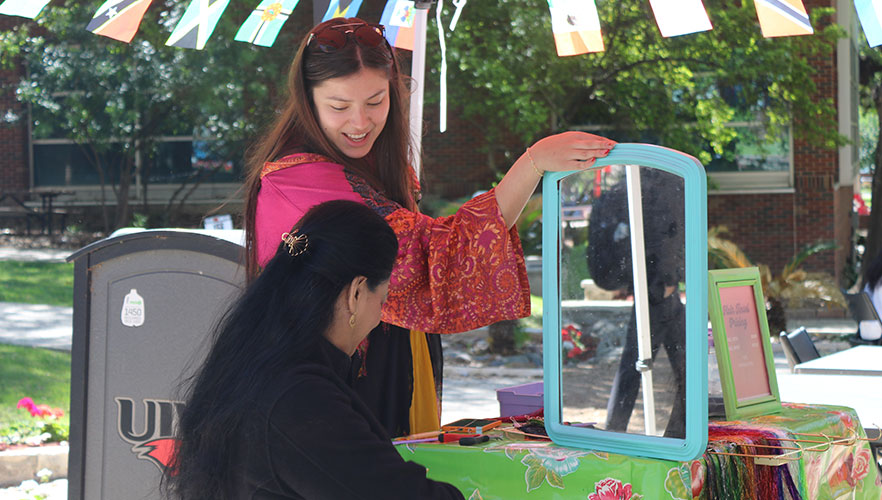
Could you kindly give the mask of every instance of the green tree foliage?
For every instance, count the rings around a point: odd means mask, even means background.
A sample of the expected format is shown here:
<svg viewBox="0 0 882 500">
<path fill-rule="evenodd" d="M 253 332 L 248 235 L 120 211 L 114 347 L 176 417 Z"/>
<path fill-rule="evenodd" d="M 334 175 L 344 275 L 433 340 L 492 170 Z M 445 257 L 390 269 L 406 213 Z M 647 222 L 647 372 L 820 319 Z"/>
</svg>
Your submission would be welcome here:
<svg viewBox="0 0 882 500">
<path fill-rule="evenodd" d="M 814 9 L 811 14 L 815 35 L 769 39 L 762 38 L 753 3 L 728 0 L 708 0 L 704 2 L 714 27 L 712 31 L 671 38 L 661 37 L 648 1 L 642 0 L 597 0 L 605 47 L 605 52 L 561 58 L 556 55 L 547 3 L 530 0 L 502 0 L 467 4 L 454 33 L 445 28 L 449 71 L 448 101 L 461 107 L 466 117 L 479 118 L 487 125 L 487 148 L 494 149 L 501 140 L 510 146 L 509 155 L 520 154 L 524 146 L 548 133 L 588 126 L 602 134 L 622 140 L 652 142 L 688 152 L 704 162 L 732 155 L 730 144 L 736 135 L 726 122 L 747 120 L 764 122 L 769 139 L 776 137 L 781 127 L 794 125 L 798 137 L 831 148 L 845 141 L 836 131 L 836 112 L 832 99 L 817 99 L 812 78 L 817 57 L 829 57 L 843 31 L 830 22 L 833 9 Z M 430 48 L 438 32 L 429 32 L 431 77 L 427 77 L 427 100 L 437 103 L 438 51 Z M 442 17 L 449 24 L 454 8 L 447 2 Z"/>
<path fill-rule="evenodd" d="M 106 230 L 126 225 L 131 217 L 129 206 L 136 173 L 136 157 L 141 154 L 141 184 L 145 201 L 151 161 L 156 152 L 157 137 L 178 135 L 210 138 L 221 158 L 238 159 L 243 155 L 242 145 L 268 120 L 293 52 L 291 48 L 307 28 L 308 16 L 291 20 L 276 44 L 289 50 L 272 50 L 233 41 L 235 33 L 254 5 L 230 5 L 204 51 L 171 48 L 164 44 L 188 2 L 155 2 L 148 11 L 132 44 L 125 44 L 84 30 L 98 5 L 93 2 L 68 2 L 46 8 L 34 22 L 24 21 L 13 29 L 0 33 L 0 60 L 4 65 L 23 64 L 27 73 L 16 89 L 18 99 L 35 107 L 34 137 L 71 138 L 94 164 L 103 188 L 110 185 L 117 200 L 115 217 L 110 217 L 105 207 Z M 205 172 L 195 171 L 181 183 L 195 183 Z"/>
</svg>

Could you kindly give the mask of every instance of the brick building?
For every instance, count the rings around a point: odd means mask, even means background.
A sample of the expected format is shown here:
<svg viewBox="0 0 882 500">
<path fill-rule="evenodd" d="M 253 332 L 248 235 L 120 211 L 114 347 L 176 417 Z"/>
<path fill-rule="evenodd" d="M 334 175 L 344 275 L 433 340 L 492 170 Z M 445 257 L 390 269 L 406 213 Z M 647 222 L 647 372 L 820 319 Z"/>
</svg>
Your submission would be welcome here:
<svg viewBox="0 0 882 500">
<path fill-rule="evenodd" d="M 836 150 L 818 148 L 797 137 L 791 137 L 789 171 L 771 174 L 732 173 L 711 175 L 720 183 L 720 189 L 709 191 L 708 208 L 708 226 L 725 225 L 730 229 L 730 235 L 755 262 L 768 264 L 775 273 L 783 267 L 792 255 L 807 244 L 820 240 L 835 240 L 839 248 L 813 256 L 806 264 L 806 269 L 830 272 L 840 279 L 853 246 L 851 239 L 853 231 L 852 202 L 858 171 L 859 158 L 857 57 L 861 41 L 855 12 L 850 2 L 839 0 L 805 0 L 806 8 L 831 6 L 836 8 L 836 22 L 846 29 L 851 36 L 840 40 L 835 52 L 811 60 L 818 71 L 814 78 L 818 91 L 818 99 L 833 98 L 838 112 L 839 132 L 854 142 Z"/>
<path fill-rule="evenodd" d="M 851 238 L 853 232 L 852 199 L 858 164 L 857 57 L 860 29 L 851 3 L 847 0 L 806 0 L 806 7 L 834 6 L 837 11 L 836 21 L 852 35 L 840 41 L 835 51 L 812 61 L 818 71 L 815 77 L 819 99 L 832 98 L 838 110 L 840 133 L 854 140 L 854 144 L 833 151 L 814 147 L 797 137 L 788 136 L 781 151 L 777 170 L 759 172 L 734 170 L 708 172 L 717 187 L 708 193 L 709 226 L 726 225 L 730 235 L 755 262 L 767 264 L 774 270 L 780 269 L 795 252 L 806 244 L 820 239 L 837 241 L 839 249 L 814 256 L 807 264 L 808 269 L 826 271 L 840 277 L 852 247 Z M 469 195 L 476 190 L 488 188 L 497 176 L 488 165 L 502 163 L 500 158 L 492 158 L 480 148 L 483 124 L 457 118 L 457 109 L 451 106 L 448 131 L 442 135 L 437 131 L 436 106 L 427 106 L 425 113 L 426 133 L 423 144 L 424 158 L 422 176 L 427 194 L 450 199 Z M 64 183 L 64 175 L 41 176 L 41 150 L 62 147 L 57 140 L 31 140 L 27 119 L 13 124 L 0 119 L 0 191 L 52 188 Z M 224 199 L 239 186 L 231 181 L 202 187 L 192 201 L 210 208 Z M 95 186 L 78 185 L 75 196 L 65 202 L 71 206 L 95 204 Z M 10 109 L 16 114 L 27 112 L 8 88 L 0 93 L 0 113 Z M 18 79 L 18 70 L 0 70 L 0 84 L 15 83 Z M 158 205 L 164 202 L 164 188 L 160 185 L 151 189 Z M 7 28 L 19 18 L 0 16 L 0 29 Z"/>
<path fill-rule="evenodd" d="M 13 91 L 6 89 L 17 84 L 23 69 L 19 67 L 8 69 L 0 67 L 0 191 L 19 190 L 26 190 L 30 188 L 29 161 L 29 134 L 27 126 L 19 123 L 10 123 L 2 117 L 8 112 L 17 115 L 26 114 L 26 107 L 16 99 Z M 18 18 L 6 16 L 0 16 L 0 30 L 8 30 L 16 24 Z"/>
</svg>

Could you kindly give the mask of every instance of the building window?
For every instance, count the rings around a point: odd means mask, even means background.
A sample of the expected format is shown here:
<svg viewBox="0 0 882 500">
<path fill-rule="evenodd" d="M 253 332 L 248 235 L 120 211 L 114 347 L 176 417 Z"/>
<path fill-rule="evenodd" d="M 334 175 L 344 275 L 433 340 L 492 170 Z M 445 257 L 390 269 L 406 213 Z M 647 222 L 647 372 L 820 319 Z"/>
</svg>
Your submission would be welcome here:
<svg viewBox="0 0 882 500">
<path fill-rule="evenodd" d="M 120 172 L 126 161 L 135 161 L 130 197 L 139 200 L 143 193 L 137 187 L 149 183 L 148 195 L 151 203 L 165 203 L 182 184 L 200 185 L 189 199 L 193 201 L 223 201 L 240 185 L 244 168 L 242 154 L 245 145 L 239 142 L 234 143 L 194 137 L 192 123 L 172 122 L 173 129 L 160 131 L 165 135 L 153 138 L 150 144 L 132 158 L 125 150 L 132 146 L 126 139 L 112 139 L 103 144 L 100 153 L 85 145 L 78 144 L 69 138 L 73 135 L 54 119 L 51 111 L 38 106 L 31 106 L 32 135 L 31 140 L 32 152 L 33 186 L 37 188 L 74 187 L 77 200 L 86 203 L 95 201 L 103 179 L 107 188 L 119 181 Z"/>
<path fill-rule="evenodd" d="M 768 137 L 764 125 L 759 122 L 731 122 L 727 126 L 735 130 L 737 135 L 728 145 L 723 155 L 710 151 L 713 160 L 705 165 L 707 174 L 710 179 L 711 191 L 727 192 L 744 190 L 751 191 L 791 189 L 793 163 L 793 141 L 790 127 L 785 127 L 773 138 Z"/>
</svg>

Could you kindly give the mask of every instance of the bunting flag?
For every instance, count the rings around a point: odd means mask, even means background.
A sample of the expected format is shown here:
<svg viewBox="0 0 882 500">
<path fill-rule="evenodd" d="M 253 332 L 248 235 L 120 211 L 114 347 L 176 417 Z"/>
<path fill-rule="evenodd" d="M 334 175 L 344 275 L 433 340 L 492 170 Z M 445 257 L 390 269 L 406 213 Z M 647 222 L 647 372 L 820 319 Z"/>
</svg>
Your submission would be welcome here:
<svg viewBox="0 0 882 500">
<path fill-rule="evenodd" d="M 551 14 L 553 32 L 558 56 L 565 56 L 576 55 L 591 52 L 600 52 L 604 50 L 601 34 L 599 18 L 594 0 L 547 0 Z"/>
<path fill-rule="evenodd" d="M 90 32 L 128 43 L 132 40 L 139 27 L 144 15 L 153 0 L 107 0 L 98 10 L 86 28 Z"/>
<path fill-rule="evenodd" d="M 415 31 L 413 26 L 416 12 L 415 5 L 413 0 L 388 0 L 385 6 L 381 17 L 380 24 L 384 25 L 386 37 L 389 43 L 394 47 L 413 51 Z"/>
<path fill-rule="evenodd" d="M 187 48 L 203 49 L 208 39 L 211 35 L 230 0 L 193 0 L 187 8 L 183 16 L 167 41 L 165 45 Z"/>
<path fill-rule="evenodd" d="M 317 25 L 321 22 L 325 12 L 327 11 L 330 4 L 330 0 L 312 0 L 313 12 L 313 25 Z"/>
<path fill-rule="evenodd" d="M 862 27 L 870 47 L 875 47 L 882 44 L 882 14 L 882 0 L 855 0 L 855 7 Z"/>
<path fill-rule="evenodd" d="M 235 37 L 236 41 L 246 42 L 266 47 L 272 46 L 284 24 L 287 20 L 298 3 L 298 0 L 263 0 L 260 4 L 249 16 L 239 29 Z"/>
<path fill-rule="evenodd" d="M 784 36 L 809 35 L 814 32 L 802 0 L 754 0 L 763 35 L 765 38 Z"/>
<path fill-rule="evenodd" d="M 356 17 L 361 6 L 362 0 L 331 0 L 325 13 L 321 21 L 323 22 L 333 18 L 344 17 Z"/>
<path fill-rule="evenodd" d="M 19 16 L 34 19 L 51 0 L 7 0 L 0 5 L 0 14 Z"/>
<path fill-rule="evenodd" d="M 698 32 L 711 30 L 712 26 L 701 0 L 650 0 L 650 4 L 663 37 L 673 37 Z"/>
</svg>

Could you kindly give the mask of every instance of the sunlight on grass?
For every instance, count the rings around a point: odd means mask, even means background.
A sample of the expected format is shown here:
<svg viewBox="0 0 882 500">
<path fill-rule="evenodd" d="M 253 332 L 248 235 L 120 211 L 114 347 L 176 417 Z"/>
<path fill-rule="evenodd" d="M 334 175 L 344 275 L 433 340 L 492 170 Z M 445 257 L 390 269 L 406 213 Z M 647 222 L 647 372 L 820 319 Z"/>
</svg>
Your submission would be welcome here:
<svg viewBox="0 0 882 500">
<path fill-rule="evenodd" d="M 37 348 L 6 345 L 0 345 L 0 420 L 0 425 L 18 421 L 32 420 L 27 411 L 15 408 L 20 398 L 29 397 L 36 403 L 60 408 L 65 411 L 65 417 L 61 420 L 67 422 L 70 405 L 70 369 L 71 357 L 70 353 Z"/>
<path fill-rule="evenodd" d="M 542 297 L 532 295 L 530 296 L 531 306 L 531 315 L 520 320 L 523 327 L 540 329 L 542 328 L 543 306 L 543 301 Z"/>
<path fill-rule="evenodd" d="M 53 262 L 34 262 L 0 261 L 0 302 L 11 302 L 71 307 L 73 295 L 73 263 Z"/>
</svg>

